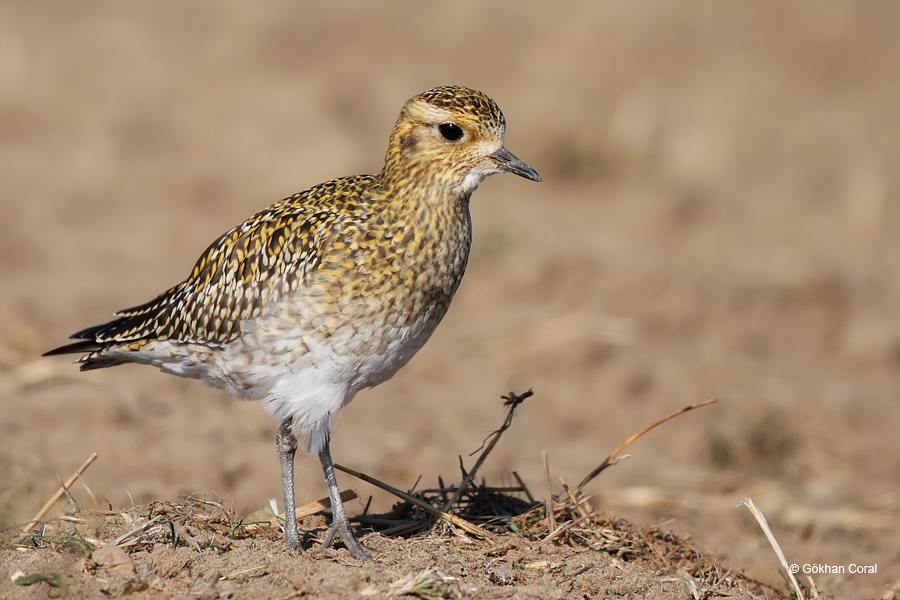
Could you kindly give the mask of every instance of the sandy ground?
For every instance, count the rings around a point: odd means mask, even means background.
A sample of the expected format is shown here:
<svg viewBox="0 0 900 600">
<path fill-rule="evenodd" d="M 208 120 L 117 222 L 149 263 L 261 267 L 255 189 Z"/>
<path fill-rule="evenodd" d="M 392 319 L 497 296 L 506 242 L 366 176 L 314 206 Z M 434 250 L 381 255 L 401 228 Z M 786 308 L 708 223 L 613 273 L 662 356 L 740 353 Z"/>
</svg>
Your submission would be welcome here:
<svg viewBox="0 0 900 600">
<path fill-rule="evenodd" d="M 279 198 L 334 176 L 379 170 L 387 135 L 405 99 L 436 84 L 459 83 L 482 89 L 497 100 L 508 118 L 507 146 L 542 173 L 542 184 L 502 176 L 486 182 L 472 200 L 475 241 L 468 273 L 447 318 L 424 350 L 392 381 L 360 395 L 340 419 L 332 447 L 337 461 L 403 488 L 457 475 L 459 462 L 503 419 L 500 394 L 532 388 L 536 393 L 484 468 L 488 481 L 507 482 L 515 469 L 537 494 L 546 495 L 540 451 L 548 451 L 553 476 L 574 484 L 633 431 L 678 407 L 715 396 L 721 403 L 667 424 L 629 449 L 631 457 L 590 484 L 598 508 L 686 535 L 762 581 L 780 584 L 775 556 L 739 501 L 749 495 L 764 509 L 791 563 L 878 566 L 877 574 L 818 575 L 818 589 L 841 598 L 879 598 L 900 579 L 900 437 L 900 311 L 898 176 L 900 121 L 900 6 L 893 3 L 764 2 L 677 4 L 661 1 L 624 3 L 262 3 L 0 2 L 0 499 L 0 508 L 13 522 L 25 522 L 89 453 L 101 455 L 84 480 L 97 497 L 117 508 L 214 490 L 245 515 L 281 493 L 272 419 L 257 404 L 241 403 L 203 385 L 131 366 L 82 375 L 64 359 L 38 358 L 78 329 L 106 320 L 112 311 L 144 302 L 185 276 L 197 255 L 221 232 Z M 316 459 L 298 459 L 298 502 L 321 498 L 325 491 Z M 392 499 L 351 478 L 339 479 L 383 511 Z M 91 504 L 88 492 L 76 485 L 75 499 Z"/>
<path fill-rule="evenodd" d="M 121 512 L 84 510 L 68 521 L 51 521 L 38 537 L 25 537 L 5 542 L 0 554 L 5 576 L 0 578 L 0 597 L 21 599 L 109 597 L 230 599 L 235 598 L 305 598 L 342 599 L 354 597 L 395 598 L 417 596 L 425 600 L 469 598 L 533 600 L 608 597 L 633 599 L 682 600 L 686 597 L 788 600 L 786 593 L 719 566 L 719 559 L 702 552 L 689 541 L 652 527 L 640 528 L 626 522 L 597 516 L 580 519 L 572 504 L 556 503 L 557 537 L 548 540 L 546 520 L 540 517 L 542 505 L 516 520 L 517 533 L 495 531 L 479 539 L 456 534 L 439 524 L 427 533 L 404 539 L 373 532 L 362 539 L 375 558 L 366 561 L 356 560 L 344 549 L 322 549 L 315 543 L 300 554 L 285 550 L 281 532 L 265 519 L 235 522 L 235 516 L 225 505 L 205 497 L 163 502 Z M 309 538 L 323 537 L 327 521 L 322 515 L 301 518 L 301 528 Z M 115 541 L 95 549 L 90 545 L 98 539 Z M 403 510 L 378 517 L 404 517 Z"/>
</svg>

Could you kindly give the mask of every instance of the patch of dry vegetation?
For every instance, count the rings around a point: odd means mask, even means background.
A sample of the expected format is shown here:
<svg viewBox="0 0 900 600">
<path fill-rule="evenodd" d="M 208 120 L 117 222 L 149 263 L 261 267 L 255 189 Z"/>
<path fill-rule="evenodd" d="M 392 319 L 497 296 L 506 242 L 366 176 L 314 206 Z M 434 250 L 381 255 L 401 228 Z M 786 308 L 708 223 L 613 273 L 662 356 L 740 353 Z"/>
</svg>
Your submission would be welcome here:
<svg viewBox="0 0 900 600">
<path fill-rule="evenodd" d="M 653 527 L 639 527 L 596 511 L 589 500 L 563 483 L 564 494 L 540 502 L 517 476 L 518 486 L 498 487 L 475 483 L 478 470 L 529 393 L 505 397 L 509 411 L 503 426 L 488 437 L 472 470 L 464 471 L 462 482 L 404 493 L 363 474 L 357 475 L 397 494 L 400 500 L 389 513 L 373 515 L 365 511 L 355 518 L 366 545 L 375 551 L 375 560 L 362 563 L 343 550 L 319 547 L 327 529 L 327 499 L 297 509 L 307 550 L 299 555 L 283 548 L 283 518 L 273 507 L 244 520 L 218 499 L 190 497 L 119 511 L 81 508 L 72 501 L 67 513 L 26 531 L 12 527 L 5 530 L 0 565 L 0 598 L 87 597 L 160 598 L 178 596 L 200 598 L 264 597 L 271 598 L 340 598 L 356 595 L 380 597 L 416 596 L 422 598 L 583 598 L 606 597 L 641 598 L 784 598 L 788 595 L 723 566 L 716 557 L 700 551 L 691 541 Z M 608 457 L 601 466 L 614 464 L 616 455 L 639 433 Z"/>
</svg>

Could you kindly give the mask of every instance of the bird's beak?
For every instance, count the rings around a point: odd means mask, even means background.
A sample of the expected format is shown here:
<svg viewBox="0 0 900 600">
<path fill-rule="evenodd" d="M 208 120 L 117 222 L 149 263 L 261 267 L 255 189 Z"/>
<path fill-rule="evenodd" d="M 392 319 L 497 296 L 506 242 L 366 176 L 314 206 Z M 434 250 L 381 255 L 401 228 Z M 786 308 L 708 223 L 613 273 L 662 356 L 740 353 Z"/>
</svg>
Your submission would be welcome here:
<svg viewBox="0 0 900 600">
<path fill-rule="evenodd" d="M 509 172 L 537 182 L 541 182 L 541 178 L 535 170 L 517 157 L 504 147 L 503 146 L 490 156 L 497 164 L 499 169 L 503 171 Z"/>
</svg>

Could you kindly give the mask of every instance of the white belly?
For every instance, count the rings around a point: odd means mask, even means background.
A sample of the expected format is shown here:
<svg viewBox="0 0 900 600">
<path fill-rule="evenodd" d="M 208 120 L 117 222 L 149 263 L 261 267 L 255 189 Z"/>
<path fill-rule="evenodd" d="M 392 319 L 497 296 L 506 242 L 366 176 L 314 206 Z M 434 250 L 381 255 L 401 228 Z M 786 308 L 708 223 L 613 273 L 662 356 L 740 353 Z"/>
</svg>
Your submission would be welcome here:
<svg viewBox="0 0 900 600">
<path fill-rule="evenodd" d="M 241 398 L 263 400 L 267 411 L 279 419 L 292 418 L 295 433 L 307 452 L 317 453 L 325 443 L 334 416 L 363 388 L 372 387 L 389 379 L 422 348 L 445 312 L 437 309 L 427 311 L 424 317 L 407 326 L 392 326 L 387 318 L 385 323 L 368 323 L 365 327 L 347 322 L 330 328 L 324 336 L 308 329 L 285 327 L 284 317 L 270 314 L 249 325 L 241 337 L 220 347 L 212 347 L 166 341 L 156 342 L 140 351 L 128 353 L 129 360 L 152 364 L 165 372 L 185 377 L 197 378 Z"/>
</svg>

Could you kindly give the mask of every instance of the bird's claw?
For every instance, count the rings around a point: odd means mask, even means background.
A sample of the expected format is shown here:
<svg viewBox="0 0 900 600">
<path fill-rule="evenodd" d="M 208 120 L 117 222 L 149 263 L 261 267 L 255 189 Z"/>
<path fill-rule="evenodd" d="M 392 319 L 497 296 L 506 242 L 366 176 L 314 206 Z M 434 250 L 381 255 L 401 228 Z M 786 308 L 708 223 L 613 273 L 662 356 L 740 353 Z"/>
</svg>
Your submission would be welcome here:
<svg viewBox="0 0 900 600">
<path fill-rule="evenodd" d="M 333 542 L 340 541 L 350 552 L 352 556 L 358 559 L 366 561 L 372 559 L 372 551 L 364 546 L 354 535 L 347 520 L 342 522 L 334 522 L 330 528 L 323 543 L 323 548 L 327 548 L 332 546 Z"/>
</svg>

